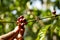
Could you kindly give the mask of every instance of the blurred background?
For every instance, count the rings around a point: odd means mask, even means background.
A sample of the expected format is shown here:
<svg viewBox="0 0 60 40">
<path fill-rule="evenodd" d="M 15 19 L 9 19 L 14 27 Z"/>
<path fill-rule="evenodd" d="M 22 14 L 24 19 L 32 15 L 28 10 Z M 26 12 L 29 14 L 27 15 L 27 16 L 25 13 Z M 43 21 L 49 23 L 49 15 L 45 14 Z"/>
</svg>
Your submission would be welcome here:
<svg viewBox="0 0 60 40">
<path fill-rule="evenodd" d="M 25 25 L 25 29 L 24 40 L 60 40 L 60 0 L 0 0 L 0 35 L 6 34 L 7 33 L 11 31 L 17 26 L 16 22 L 18 17 L 21 15 L 22 15 L 27 19 L 28 23 L 29 24 Z M 54 15 L 53 11 L 57 11 L 56 12 Z M 57 16 L 56 17 L 56 15 L 57 15 Z"/>
</svg>

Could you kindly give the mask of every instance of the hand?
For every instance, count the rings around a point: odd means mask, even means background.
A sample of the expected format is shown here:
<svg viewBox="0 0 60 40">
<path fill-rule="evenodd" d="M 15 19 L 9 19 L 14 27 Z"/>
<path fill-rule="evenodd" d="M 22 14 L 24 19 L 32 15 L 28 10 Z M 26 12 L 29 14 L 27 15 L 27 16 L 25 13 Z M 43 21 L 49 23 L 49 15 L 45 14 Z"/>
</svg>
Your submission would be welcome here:
<svg viewBox="0 0 60 40">
<path fill-rule="evenodd" d="M 13 39 L 18 35 L 19 31 L 19 27 L 17 26 L 18 27 L 14 27 L 16 28 L 12 31 L 8 33 L 1 36 L 0 35 L 0 40 L 12 40 Z"/>
<path fill-rule="evenodd" d="M 24 25 L 28 23 L 27 22 L 26 19 L 22 16 L 20 16 L 17 21 L 18 26 L 12 31 L 4 35 L 0 36 L 0 40 L 23 40 L 23 35 L 25 30 Z"/>
</svg>

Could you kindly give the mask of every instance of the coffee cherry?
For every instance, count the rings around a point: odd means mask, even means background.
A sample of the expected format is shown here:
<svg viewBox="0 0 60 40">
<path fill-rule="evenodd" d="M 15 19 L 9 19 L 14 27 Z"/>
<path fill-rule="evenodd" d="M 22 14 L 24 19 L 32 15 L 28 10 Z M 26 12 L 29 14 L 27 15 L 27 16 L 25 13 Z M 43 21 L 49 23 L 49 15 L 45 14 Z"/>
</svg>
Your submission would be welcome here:
<svg viewBox="0 0 60 40">
<path fill-rule="evenodd" d="M 20 18 L 24 18 L 24 16 L 20 16 Z"/>
<path fill-rule="evenodd" d="M 23 19 L 24 25 L 27 24 L 27 20 L 25 18 Z"/>
<path fill-rule="evenodd" d="M 56 15 L 56 11 L 51 12 L 55 15 Z"/>
<path fill-rule="evenodd" d="M 26 22 L 26 19 L 24 17 L 23 21 Z"/>
<path fill-rule="evenodd" d="M 24 23 L 21 23 L 21 26 L 24 26 Z"/>
<path fill-rule="evenodd" d="M 18 17 L 17 21 L 21 20 L 20 19 L 20 17 Z"/>
<path fill-rule="evenodd" d="M 23 24 L 26 25 L 28 23 L 26 22 Z"/>
<path fill-rule="evenodd" d="M 20 26 L 23 27 L 24 27 L 24 23 L 21 23 Z"/>
<path fill-rule="evenodd" d="M 24 18 L 25 17 L 22 16 L 18 17 L 17 21 L 18 20 L 19 22 L 19 20 Z"/>
<path fill-rule="evenodd" d="M 19 22 L 23 23 L 23 19 L 20 19 Z"/>
</svg>

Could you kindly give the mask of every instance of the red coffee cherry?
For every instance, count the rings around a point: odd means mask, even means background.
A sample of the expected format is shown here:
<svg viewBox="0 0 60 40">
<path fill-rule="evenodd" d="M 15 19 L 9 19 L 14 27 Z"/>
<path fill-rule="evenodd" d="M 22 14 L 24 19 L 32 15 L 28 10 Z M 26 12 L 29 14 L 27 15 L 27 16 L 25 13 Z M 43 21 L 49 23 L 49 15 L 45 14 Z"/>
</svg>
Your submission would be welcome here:
<svg viewBox="0 0 60 40">
<path fill-rule="evenodd" d="M 20 16 L 17 21 L 17 24 L 21 25 L 19 26 L 27 24 L 27 20 L 22 16 Z M 22 23 L 23 23 L 23 24 L 22 25 Z"/>
<path fill-rule="evenodd" d="M 24 23 L 22 23 L 18 26 L 23 27 L 24 27 Z"/>
<path fill-rule="evenodd" d="M 20 16 L 20 18 L 24 18 L 24 16 Z"/>
<path fill-rule="evenodd" d="M 26 25 L 28 23 L 26 22 L 23 24 Z"/>
<path fill-rule="evenodd" d="M 23 19 L 22 18 L 18 21 L 21 23 L 23 23 Z"/>
<path fill-rule="evenodd" d="M 24 24 L 27 24 L 27 20 L 24 18 L 23 20 Z"/>
<path fill-rule="evenodd" d="M 26 22 L 26 19 L 24 17 L 23 21 Z"/>
<path fill-rule="evenodd" d="M 56 15 L 56 11 L 53 11 L 52 14 Z"/>
<path fill-rule="evenodd" d="M 24 23 L 21 23 L 21 26 L 24 26 Z"/>
<path fill-rule="evenodd" d="M 24 16 L 20 16 L 20 18 L 19 16 L 17 20 L 19 21 L 19 20 L 24 18 Z"/>
<path fill-rule="evenodd" d="M 18 20 L 19 22 L 20 18 L 19 16 L 17 20 Z"/>
</svg>

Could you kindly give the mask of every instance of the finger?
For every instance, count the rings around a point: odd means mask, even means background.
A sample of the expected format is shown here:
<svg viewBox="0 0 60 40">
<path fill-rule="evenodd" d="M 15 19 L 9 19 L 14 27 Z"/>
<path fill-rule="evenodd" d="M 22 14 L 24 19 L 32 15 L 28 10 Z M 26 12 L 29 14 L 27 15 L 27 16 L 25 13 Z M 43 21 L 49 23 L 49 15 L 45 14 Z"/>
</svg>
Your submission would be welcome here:
<svg viewBox="0 0 60 40">
<path fill-rule="evenodd" d="M 18 34 L 17 38 L 20 38 L 21 36 L 21 34 Z"/>
<path fill-rule="evenodd" d="M 19 27 L 17 27 L 19 26 L 15 27 L 14 32 L 18 32 L 19 31 Z"/>
<path fill-rule="evenodd" d="M 24 35 L 24 33 L 25 29 L 20 29 L 20 31 L 19 31 L 22 36 Z"/>
<path fill-rule="evenodd" d="M 17 40 L 15 37 L 14 40 Z"/>
</svg>

